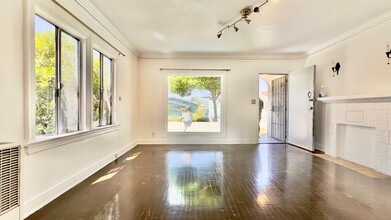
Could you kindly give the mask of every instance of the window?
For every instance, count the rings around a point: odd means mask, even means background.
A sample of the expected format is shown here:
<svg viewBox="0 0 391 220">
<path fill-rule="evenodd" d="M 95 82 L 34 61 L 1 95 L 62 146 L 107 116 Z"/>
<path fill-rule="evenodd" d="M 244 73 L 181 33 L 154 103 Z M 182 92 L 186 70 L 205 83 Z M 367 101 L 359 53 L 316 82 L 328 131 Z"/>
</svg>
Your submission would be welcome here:
<svg viewBox="0 0 391 220">
<path fill-rule="evenodd" d="M 35 132 L 37 136 L 61 134 L 73 132 L 79 130 L 79 117 L 80 101 L 79 97 L 80 89 L 80 41 L 68 33 L 37 15 L 35 17 L 35 81 L 36 103 L 36 127 Z"/>
<path fill-rule="evenodd" d="M 221 94 L 222 76 L 168 76 L 168 101 L 167 128 L 168 132 L 207 132 L 212 133 L 221 132 L 221 107 L 222 101 Z"/>
<path fill-rule="evenodd" d="M 105 55 L 95 49 L 93 52 L 93 72 L 92 76 L 93 84 L 93 127 L 103 126 L 112 124 L 112 107 L 113 85 L 113 69 L 112 60 Z"/>
</svg>

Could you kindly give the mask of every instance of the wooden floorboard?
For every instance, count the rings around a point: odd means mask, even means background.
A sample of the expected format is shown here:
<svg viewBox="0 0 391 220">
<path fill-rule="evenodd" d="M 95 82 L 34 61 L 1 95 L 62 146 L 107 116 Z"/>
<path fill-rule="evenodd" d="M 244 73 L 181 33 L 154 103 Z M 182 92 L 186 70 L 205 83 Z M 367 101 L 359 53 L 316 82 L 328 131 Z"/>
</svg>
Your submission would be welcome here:
<svg viewBox="0 0 391 220">
<path fill-rule="evenodd" d="M 158 219 L 391 219 L 391 180 L 368 177 L 352 170 L 315 156 L 308 152 L 283 144 L 271 145 L 169 145 L 138 146 L 32 215 L 28 219 Z"/>
</svg>

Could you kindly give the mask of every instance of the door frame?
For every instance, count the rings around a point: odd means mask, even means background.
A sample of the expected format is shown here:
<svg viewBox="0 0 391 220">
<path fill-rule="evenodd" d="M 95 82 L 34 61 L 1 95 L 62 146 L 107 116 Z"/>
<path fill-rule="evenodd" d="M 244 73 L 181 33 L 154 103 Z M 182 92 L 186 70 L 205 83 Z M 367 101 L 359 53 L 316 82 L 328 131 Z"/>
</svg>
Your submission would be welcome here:
<svg viewBox="0 0 391 220">
<path fill-rule="evenodd" d="M 285 138 L 283 142 L 277 144 L 285 144 L 287 143 L 288 121 L 287 115 L 288 117 L 289 105 L 286 105 L 285 118 Z M 287 73 L 259 73 L 258 76 L 258 90 L 257 88 L 258 96 L 259 99 L 259 80 L 260 76 L 264 75 L 281 76 L 281 77 L 286 76 L 288 77 L 290 75 Z M 289 88 L 288 90 L 289 85 L 289 81 L 287 77 L 288 83 L 287 81 L 285 89 L 286 95 L 286 103 L 288 104 L 289 102 L 288 96 Z M 270 94 L 272 90 L 272 84 L 270 84 L 269 86 Z M 268 121 L 269 121 L 269 117 L 271 117 L 268 112 Z M 272 143 L 261 143 L 264 144 L 274 144 Z M 268 124 L 268 130 L 270 129 L 269 126 L 269 122 Z M 270 96 L 268 100 L 269 101 L 271 101 Z M 258 135 L 258 140 L 259 138 L 259 132 Z M 257 129 L 258 131 L 258 127 L 257 125 Z M 259 116 L 259 111 L 258 114 Z"/>
</svg>

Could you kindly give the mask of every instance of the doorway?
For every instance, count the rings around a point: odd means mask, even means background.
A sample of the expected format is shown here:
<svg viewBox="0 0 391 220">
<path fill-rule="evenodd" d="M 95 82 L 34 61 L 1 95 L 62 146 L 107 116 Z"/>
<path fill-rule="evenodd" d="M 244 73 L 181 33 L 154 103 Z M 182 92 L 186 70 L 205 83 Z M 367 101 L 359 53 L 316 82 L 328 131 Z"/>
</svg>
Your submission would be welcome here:
<svg viewBox="0 0 391 220">
<path fill-rule="evenodd" d="M 259 74 L 259 109 L 260 113 L 259 128 L 259 138 L 258 143 L 267 144 L 278 144 L 286 142 L 287 100 L 287 74 Z"/>
</svg>

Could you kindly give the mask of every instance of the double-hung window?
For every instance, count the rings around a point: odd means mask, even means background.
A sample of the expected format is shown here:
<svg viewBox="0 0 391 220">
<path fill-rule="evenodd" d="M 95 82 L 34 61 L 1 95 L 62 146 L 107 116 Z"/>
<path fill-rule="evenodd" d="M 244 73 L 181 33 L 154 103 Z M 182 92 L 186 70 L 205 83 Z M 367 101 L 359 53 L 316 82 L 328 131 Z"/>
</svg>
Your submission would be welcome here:
<svg viewBox="0 0 391 220">
<path fill-rule="evenodd" d="M 35 18 L 35 83 L 36 105 L 35 109 L 36 113 L 36 127 L 35 132 L 37 136 L 48 135 L 53 135 L 73 132 L 79 130 L 80 106 L 80 71 L 81 67 L 80 56 L 80 40 L 65 31 L 59 27 L 36 15 Z"/>
<path fill-rule="evenodd" d="M 97 50 L 93 49 L 93 71 L 92 75 L 93 87 L 93 127 L 98 127 L 112 124 L 112 115 L 113 109 L 112 105 L 113 101 L 113 68 L 112 59 Z"/>
</svg>

